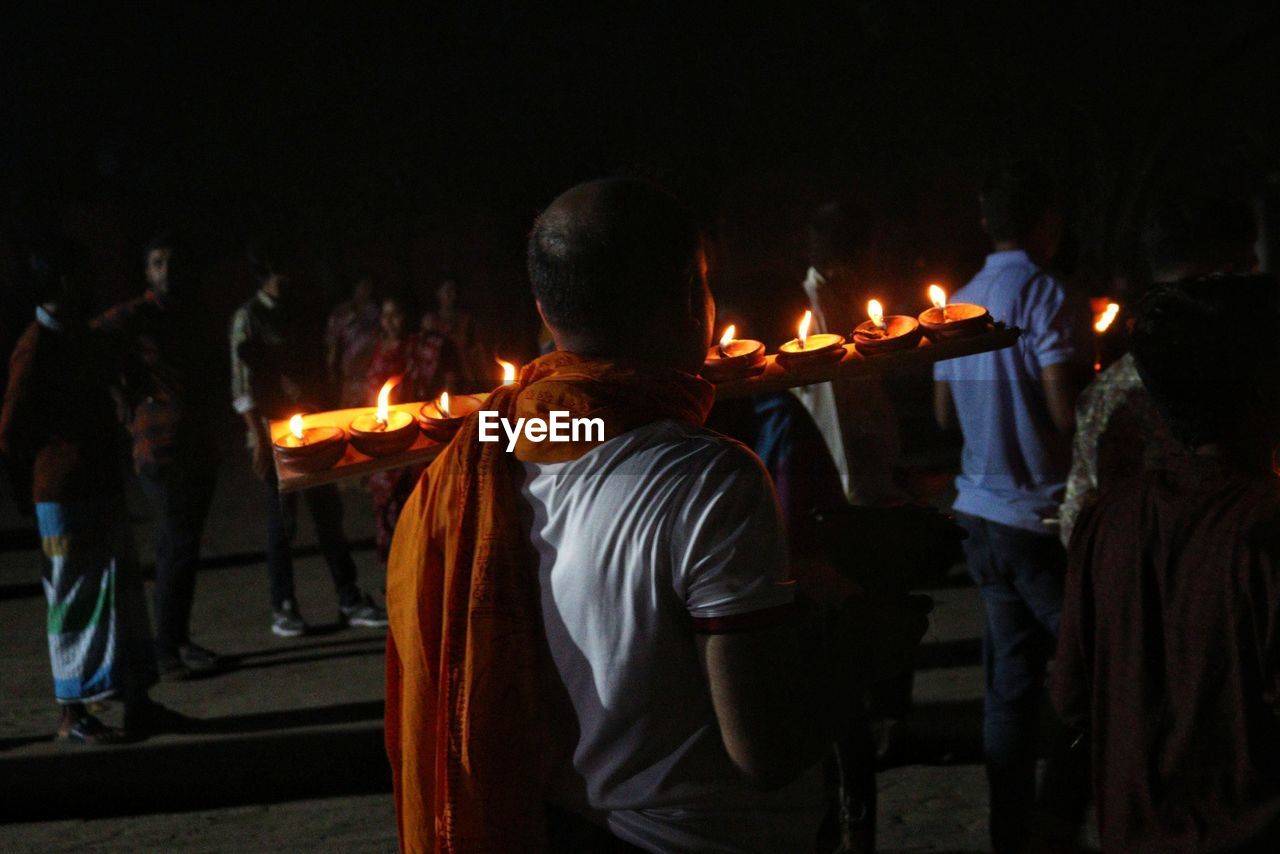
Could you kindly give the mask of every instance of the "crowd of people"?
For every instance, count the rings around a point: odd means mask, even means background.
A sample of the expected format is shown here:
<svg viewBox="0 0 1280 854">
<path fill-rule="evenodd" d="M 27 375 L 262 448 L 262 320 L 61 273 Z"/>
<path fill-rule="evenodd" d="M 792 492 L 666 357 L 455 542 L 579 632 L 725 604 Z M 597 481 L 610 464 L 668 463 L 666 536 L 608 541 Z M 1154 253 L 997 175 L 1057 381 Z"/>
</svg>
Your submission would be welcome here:
<svg viewBox="0 0 1280 854">
<path fill-rule="evenodd" d="M 266 424 L 311 405 L 368 406 L 389 377 L 399 377 L 401 400 L 425 399 L 491 375 L 492 357 L 447 275 L 425 314 L 364 278 L 331 314 L 322 341 L 300 322 L 295 258 L 260 245 L 250 256 L 259 288 L 231 319 L 232 398 L 264 496 L 272 632 L 288 638 L 307 631 L 294 591 L 291 546 L 299 500 L 309 507 L 346 625 L 388 628 L 386 734 L 404 851 L 873 851 L 876 769 L 909 715 L 914 655 L 933 603 L 916 592 L 963 558 L 985 606 L 983 740 L 994 851 L 1072 850 L 1093 801 L 1104 850 L 1272 850 L 1280 841 L 1280 776 L 1268 760 L 1280 737 L 1276 692 L 1280 671 L 1280 285 L 1256 271 L 1254 218 L 1243 201 L 1187 197 L 1155 203 L 1142 237 L 1150 283 L 1126 306 L 1131 350 L 1109 366 L 1098 365 L 1088 302 L 1052 271 L 1064 227 L 1050 176 L 1034 163 L 1012 162 L 988 175 L 978 201 L 993 252 L 952 301 L 978 304 L 1022 333 L 1015 346 L 938 363 L 933 371 L 935 420 L 964 438 L 952 517 L 913 504 L 895 475 L 901 435 L 880 379 L 843 380 L 721 404 L 698 373 L 717 326 L 750 313 L 713 300 L 705 241 L 692 215 L 667 192 L 633 178 L 589 182 L 566 191 L 535 219 L 526 249 L 529 280 L 550 346 L 485 405 L 511 421 L 562 412 L 603 419 L 603 440 L 481 443 L 473 416 L 431 465 L 385 471 L 369 480 L 387 581 L 385 609 L 357 584 L 336 486 L 280 494 Z M 74 247 L 50 245 L 31 256 L 43 300 L 13 356 L 0 426 L 0 448 L 33 505 L 48 562 L 49 643 L 63 739 L 98 742 L 122 737 L 92 716 L 86 704 L 111 695 L 126 703 L 125 727 L 145 734 L 182 718 L 146 698 L 155 678 L 215 670 L 220 658 L 188 637 L 196 564 L 219 458 L 205 399 L 187 381 L 181 244 L 165 236 L 146 247 L 147 295 L 89 319 Z M 852 330 L 870 291 L 864 265 L 871 223 L 854 205 L 833 202 L 815 212 L 803 289 L 819 332 Z M 135 469 L 157 511 L 154 642 L 112 449 L 118 407 L 109 390 L 124 387 Z M 1040 731 L 1046 698 L 1056 711 L 1050 733 Z"/>
<path fill-rule="evenodd" d="M 34 512 L 47 561 L 44 577 L 56 698 L 63 711 L 58 738 L 79 743 L 110 743 L 191 724 L 179 714 L 146 701 L 146 691 L 157 681 L 209 675 L 226 668 L 226 658 L 191 639 L 190 626 L 203 531 L 210 512 L 221 459 L 219 429 L 227 405 L 204 382 L 193 297 L 196 280 L 190 247 L 173 234 L 163 232 L 142 248 L 143 293 L 94 316 L 86 253 L 66 237 L 53 237 L 32 245 L 29 272 L 40 305 L 11 357 L 0 430 L 0 444 L 18 503 Z M 344 531 L 342 498 L 332 485 L 285 496 L 278 489 L 267 422 L 310 408 L 372 405 L 384 380 L 399 376 L 402 399 L 428 399 L 477 375 L 481 350 L 469 317 L 457 305 L 457 281 L 450 274 L 440 284 L 438 310 L 422 313 L 421 329 L 406 298 L 393 293 L 376 300 L 370 279 L 359 279 L 350 300 L 334 308 L 327 322 L 324 360 L 294 291 L 300 267 L 289 252 L 258 246 L 248 256 L 258 290 L 230 318 L 231 408 L 243 418 L 252 470 L 261 483 L 272 634 L 293 638 L 309 631 L 294 592 L 292 544 L 300 502 L 306 504 L 335 587 L 340 622 L 351 627 L 386 628 L 386 610 L 358 585 L 356 566 Z M 150 618 L 126 509 L 117 436 L 130 437 L 132 468 L 154 514 L 154 588 Z M 379 472 L 366 483 L 374 506 L 379 557 L 384 563 L 398 512 L 422 469 Z M 124 702 L 124 728 L 107 727 L 91 711 L 112 697 Z"/>
</svg>

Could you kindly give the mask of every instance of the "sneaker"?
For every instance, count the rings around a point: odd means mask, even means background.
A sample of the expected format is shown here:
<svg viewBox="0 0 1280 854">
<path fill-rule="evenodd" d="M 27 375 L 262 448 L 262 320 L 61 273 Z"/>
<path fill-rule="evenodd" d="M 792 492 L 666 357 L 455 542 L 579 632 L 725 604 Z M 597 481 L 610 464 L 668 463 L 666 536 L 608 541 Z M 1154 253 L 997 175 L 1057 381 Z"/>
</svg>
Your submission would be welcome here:
<svg viewBox="0 0 1280 854">
<path fill-rule="evenodd" d="M 298 610 L 295 603 L 291 600 L 285 600 L 278 609 L 274 610 L 271 630 L 273 634 L 282 637 L 298 637 L 307 633 L 308 627 Z"/>
<path fill-rule="evenodd" d="M 156 660 L 159 677 L 161 681 L 185 681 L 193 675 L 184 662 L 180 654 L 164 653 L 158 653 Z"/>
<path fill-rule="evenodd" d="M 386 609 L 376 605 L 367 593 L 363 593 L 359 601 L 349 606 L 340 606 L 340 620 L 348 626 L 379 628 L 384 628 L 388 626 L 388 619 Z"/>
<path fill-rule="evenodd" d="M 212 674 L 222 669 L 225 663 L 221 656 L 212 651 L 190 642 L 180 647 L 177 653 L 160 653 L 156 656 L 160 679 L 164 681 L 182 681 Z"/>
<path fill-rule="evenodd" d="M 181 659 L 190 673 L 195 676 L 204 675 L 221 669 L 225 664 L 225 660 L 218 654 L 194 643 L 189 642 L 181 647 L 180 652 Z"/>
</svg>

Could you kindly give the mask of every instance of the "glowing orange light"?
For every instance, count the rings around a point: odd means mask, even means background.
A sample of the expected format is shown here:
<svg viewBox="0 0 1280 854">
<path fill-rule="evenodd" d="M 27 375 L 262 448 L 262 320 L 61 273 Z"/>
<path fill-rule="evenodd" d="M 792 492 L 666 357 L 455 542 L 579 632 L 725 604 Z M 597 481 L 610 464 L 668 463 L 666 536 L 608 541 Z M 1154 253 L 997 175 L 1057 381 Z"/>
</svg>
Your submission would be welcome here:
<svg viewBox="0 0 1280 854">
<path fill-rule="evenodd" d="M 375 421 L 380 425 L 384 427 L 387 425 L 389 417 L 389 396 L 392 389 L 399 384 L 401 377 L 397 376 L 387 380 L 382 387 L 378 395 Z"/>
<path fill-rule="evenodd" d="M 928 291 L 930 300 L 933 306 L 940 310 L 946 309 L 947 301 L 947 294 L 938 284 L 930 284 Z"/>
<path fill-rule="evenodd" d="M 867 311 L 870 319 L 877 328 L 884 329 L 885 325 L 883 317 L 883 309 L 881 303 L 875 299 L 871 299 L 868 303 Z"/>
<path fill-rule="evenodd" d="M 496 358 L 496 362 L 501 366 L 503 373 L 503 385 L 509 385 L 514 384 L 516 372 L 516 366 L 512 363 L 504 360 L 500 358 Z"/>
<path fill-rule="evenodd" d="M 1120 309 L 1119 304 L 1112 302 L 1107 304 L 1106 308 L 1097 319 L 1094 325 L 1095 331 L 1100 334 L 1105 333 L 1112 324 L 1117 316 Z"/>
<path fill-rule="evenodd" d="M 437 408 L 443 417 L 451 417 L 449 398 L 449 394 L 446 390 L 440 396 L 437 403 Z"/>
<path fill-rule="evenodd" d="M 808 338 L 812 321 L 812 311 L 806 310 L 799 324 L 797 338 L 803 348 Z"/>
<path fill-rule="evenodd" d="M 301 414 L 296 414 L 291 417 L 289 424 L 292 434 L 299 442 L 303 442 L 305 439 L 303 431 L 303 420 Z"/>
<path fill-rule="evenodd" d="M 731 324 L 726 329 L 720 340 L 720 347 L 727 347 L 735 338 L 736 329 L 735 325 Z"/>
</svg>

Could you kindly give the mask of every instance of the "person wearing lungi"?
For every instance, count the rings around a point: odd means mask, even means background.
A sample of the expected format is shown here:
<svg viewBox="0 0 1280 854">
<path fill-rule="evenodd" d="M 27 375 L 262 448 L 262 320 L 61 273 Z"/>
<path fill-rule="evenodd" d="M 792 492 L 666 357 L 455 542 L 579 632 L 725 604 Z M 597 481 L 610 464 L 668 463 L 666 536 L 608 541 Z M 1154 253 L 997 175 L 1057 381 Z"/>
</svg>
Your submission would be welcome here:
<svg viewBox="0 0 1280 854">
<path fill-rule="evenodd" d="M 158 677 L 141 572 L 134 552 L 115 440 L 117 433 L 115 406 L 109 391 L 110 365 L 88 329 L 80 250 L 63 240 L 33 251 L 30 260 L 37 298 L 36 318 L 19 338 L 12 356 L 0 419 L 0 451 L 14 480 L 18 502 L 34 510 L 45 559 L 41 578 L 48 603 L 47 628 L 55 698 L 62 709 L 56 739 L 75 743 L 108 743 L 176 727 L 190 720 L 149 700 L 148 691 Z M 91 713 L 87 705 L 111 699 L 124 703 L 123 727 L 109 726 Z"/>
</svg>

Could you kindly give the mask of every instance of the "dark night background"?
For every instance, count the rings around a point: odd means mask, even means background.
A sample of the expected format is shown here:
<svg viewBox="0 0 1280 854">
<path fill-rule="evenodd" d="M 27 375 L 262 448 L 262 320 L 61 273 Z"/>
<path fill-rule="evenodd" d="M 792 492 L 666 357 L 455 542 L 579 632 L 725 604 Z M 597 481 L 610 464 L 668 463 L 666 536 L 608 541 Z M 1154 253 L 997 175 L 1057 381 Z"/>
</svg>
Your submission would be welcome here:
<svg viewBox="0 0 1280 854">
<path fill-rule="evenodd" d="M 141 289 L 140 245 L 156 227 L 181 228 L 200 251 L 212 381 L 224 382 L 223 334 L 229 313 L 253 288 L 243 264 L 243 245 L 262 233 L 287 234 L 310 258 L 315 311 L 322 312 L 368 267 L 388 286 L 427 290 L 444 264 L 461 274 L 465 301 L 503 351 L 530 357 L 536 325 L 523 274 L 523 239 L 532 216 L 560 191 L 579 180 L 617 172 L 649 175 L 671 187 L 701 213 L 716 239 L 715 288 L 731 296 L 777 294 L 777 320 L 790 327 L 802 299 L 805 219 L 816 204 L 832 196 L 856 196 L 880 221 L 880 288 L 904 309 L 917 309 L 929 280 L 957 286 L 975 270 L 987 248 L 978 226 L 975 193 L 982 174 L 1000 155 L 1034 155 L 1050 163 L 1061 180 L 1070 233 L 1058 265 L 1082 288 L 1101 295 L 1132 269 L 1135 231 L 1151 198 L 1170 189 L 1231 187 L 1272 207 L 1280 150 L 1275 113 L 1280 19 L 1273 4 L 1012 4 L 867 1 L 820 12 L 790 7 L 747 15 L 743 7 L 641 6 L 523 9 L 469 5 L 360 6 L 199 4 L 168 7 L 124 4 L 9 10 L 3 15 L 3 121 L 0 125 L 0 253 L 6 345 L 30 316 L 21 274 L 25 239 L 54 224 L 90 245 L 100 304 Z M 785 329 L 760 330 L 775 344 Z"/>
</svg>

